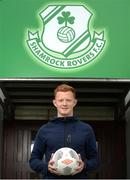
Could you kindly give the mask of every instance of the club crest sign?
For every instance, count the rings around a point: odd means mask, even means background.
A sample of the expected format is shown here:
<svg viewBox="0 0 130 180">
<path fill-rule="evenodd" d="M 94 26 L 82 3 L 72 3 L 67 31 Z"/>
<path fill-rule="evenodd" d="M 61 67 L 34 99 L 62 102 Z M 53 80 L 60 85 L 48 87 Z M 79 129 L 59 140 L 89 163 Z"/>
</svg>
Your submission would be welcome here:
<svg viewBox="0 0 130 180">
<path fill-rule="evenodd" d="M 32 32 L 28 29 L 28 38 L 27 43 L 29 48 L 36 58 L 42 62 L 50 66 L 57 68 L 62 68 L 67 69 L 76 68 L 87 65 L 90 61 L 96 60 L 96 57 L 101 53 L 103 49 L 105 44 L 104 35 L 104 31 L 98 33 L 95 31 L 91 33 L 89 29 L 90 23 L 90 19 L 93 14 L 83 5 L 50 5 L 39 14 L 43 23 L 43 28 L 41 33 L 37 32 Z"/>
</svg>

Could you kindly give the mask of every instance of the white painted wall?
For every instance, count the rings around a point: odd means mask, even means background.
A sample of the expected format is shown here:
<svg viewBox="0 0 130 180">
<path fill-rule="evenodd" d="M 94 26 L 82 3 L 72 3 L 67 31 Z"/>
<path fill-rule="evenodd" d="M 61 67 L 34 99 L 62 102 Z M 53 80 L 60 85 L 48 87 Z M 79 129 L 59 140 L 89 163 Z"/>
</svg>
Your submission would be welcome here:
<svg viewBox="0 0 130 180">
<path fill-rule="evenodd" d="M 0 87 L 0 98 L 2 101 L 3 103 L 5 99 L 5 97 L 2 90 L 1 89 Z"/>
</svg>

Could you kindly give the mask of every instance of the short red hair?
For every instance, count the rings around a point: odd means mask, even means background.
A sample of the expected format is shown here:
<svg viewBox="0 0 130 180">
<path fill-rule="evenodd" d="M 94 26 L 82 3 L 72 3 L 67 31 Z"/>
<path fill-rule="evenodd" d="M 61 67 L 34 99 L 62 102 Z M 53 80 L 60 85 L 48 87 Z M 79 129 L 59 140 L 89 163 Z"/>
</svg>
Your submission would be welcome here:
<svg viewBox="0 0 130 180">
<path fill-rule="evenodd" d="M 75 99 L 76 97 L 76 92 L 75 88 L 69 85 L 65 84 L 60 84 L 62 85 L 58 85 L 54 91 L 54 98 L 56 96 L 57 92 L 66 92 L 71 91 L 73 94 Z"/>
</svg>

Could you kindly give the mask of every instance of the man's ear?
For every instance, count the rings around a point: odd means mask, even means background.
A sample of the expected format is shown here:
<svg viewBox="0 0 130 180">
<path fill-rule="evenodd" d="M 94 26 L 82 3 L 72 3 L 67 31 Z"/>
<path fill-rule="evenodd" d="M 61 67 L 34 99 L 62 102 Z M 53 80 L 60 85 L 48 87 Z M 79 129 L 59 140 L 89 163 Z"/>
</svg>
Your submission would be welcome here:
<svg viewBox="0 0 130 180">
<path fill-rule="evenodd" d="M 76 106 L 78 101 L 76 100 L 78 99 L 75 99 L 74 108 Z"/>
<path fill-rule="evenodd" d="M 57 107 L 55 99 L 53 99 L 53 104 L 56 108 Z"/>
</svg>

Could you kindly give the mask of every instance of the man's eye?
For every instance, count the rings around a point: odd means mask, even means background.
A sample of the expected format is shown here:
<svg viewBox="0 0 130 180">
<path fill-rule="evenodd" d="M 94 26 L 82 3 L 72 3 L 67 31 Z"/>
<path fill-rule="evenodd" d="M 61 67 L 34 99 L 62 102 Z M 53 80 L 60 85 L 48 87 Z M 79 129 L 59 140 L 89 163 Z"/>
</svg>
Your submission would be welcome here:
<svg viewBox="0 0 130 180">
<path fill-rule="evenodd" d="M 59 100 L 59 102 L 62 102 L 64 100 Z"/>
<path fill-rule="evenodd" d="M 69 102 L 71 102 L 71 100 L 69 99 L 66 100 Z"/>
</svg>

